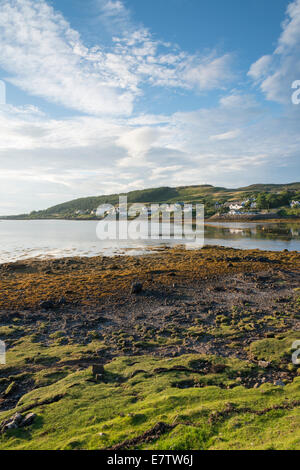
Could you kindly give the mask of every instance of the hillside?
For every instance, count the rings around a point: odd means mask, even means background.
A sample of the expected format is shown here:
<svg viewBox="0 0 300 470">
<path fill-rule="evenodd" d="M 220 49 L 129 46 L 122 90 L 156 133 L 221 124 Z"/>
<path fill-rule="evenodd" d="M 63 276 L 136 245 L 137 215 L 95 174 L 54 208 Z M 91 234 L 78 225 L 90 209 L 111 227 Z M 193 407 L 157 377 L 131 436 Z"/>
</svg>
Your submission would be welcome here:
<svg viewBox="0 0 300 470">
<path fill-rule="evenodd" d="M 56 205 L 44 210 L 38 211 L 34 211 L 29 214 L 23 214 L 19 216 L 14 216 L 11 218 L 71 218 L 75 217 L 90 218 L 94 216 L 93 212 L 102 204 L 110 204 L 114 205 L 118 204 L 120 194 L 128 197 L 128 203 L 142 203 L 146 204 L 157 203 L 173 203 L 181 201 L 187 203 L 202 203 L 206 205 L 206 210 L 211 216 L 216 212 L 215 207 L 215 202 L 224 203 L 234 201 L 239 201 L 250 197 L 255 198 L 262 193 L 277 194 L 275 193 L 289 192 L 291 200 L 293 197 L 300 198 L 300 183 L 280 184 L 256 184 L 245 187 L 234 189 L 228 189 L 224 187 L 215 187 L 211 185 L 203 185 L 181 186 L 175 188 L 167 187 L 152 188 L 141 190 L 137 190 L 126 193 L 80 198 Z"/>
</svg>

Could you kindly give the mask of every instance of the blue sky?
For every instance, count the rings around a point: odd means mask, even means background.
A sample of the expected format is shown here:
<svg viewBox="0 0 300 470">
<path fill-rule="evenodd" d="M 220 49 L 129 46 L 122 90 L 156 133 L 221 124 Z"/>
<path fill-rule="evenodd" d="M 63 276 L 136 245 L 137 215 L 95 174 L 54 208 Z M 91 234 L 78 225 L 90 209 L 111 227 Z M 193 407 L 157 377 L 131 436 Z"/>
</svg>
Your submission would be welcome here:
<svg viewBox="0 0 300 470">
<path fill-rule="evenodd" d="M 6 85 L 8 101 L 0 106 L 0 214 L 18 213 L 46 207 L 72 198 L 166 185 L 210 184 L 234 187 L 260 182 L 291 182 L 299 179 L 299 128 L 300 106 L 292 103 L 292 83 L 300 78 L 300 0 L 150 0 L 0 0 L 0 78 Z"/>
</svg>

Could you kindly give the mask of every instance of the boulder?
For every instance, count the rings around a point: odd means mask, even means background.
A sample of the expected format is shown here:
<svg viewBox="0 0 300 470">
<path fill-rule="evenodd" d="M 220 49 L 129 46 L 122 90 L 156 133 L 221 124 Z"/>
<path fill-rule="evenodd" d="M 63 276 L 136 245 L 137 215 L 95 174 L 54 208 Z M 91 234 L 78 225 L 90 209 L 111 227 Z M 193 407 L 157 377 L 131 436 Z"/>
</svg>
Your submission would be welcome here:
<svg viewBox="0 0 300 470">
<path fill-rule="evenodd" d="M 34 420 L 36 416 L 34 413 L 30 413 L 25 416 L 25 419 L 20 413 L 16 413 L 12 418 L 10 418 L 2 423 L 1 422 L 0 428 L 1 432 L 5 432 L 9 430 L 21 428 L 20 427 L 31 425 Z"/>
<path fill-rule="evenodd" d="M 39 305 L 40 307 L 41 308 L 45 310 L 49 310 L 53 309 L 55 305 L 54 306 L 54 302 L 51 300 L 43 300 L 45 301 L 41 301 Z"/>
<path fill-rule="evenodd" d="M 264 368 L 268 368 L 270 366 L 270 362 L 264 361 L 259 361 L 258 364 L 259 367 Z"/>
<path fill-rule="evenodd" d="M 134 294 L 138 294 L 142 292 L 143 288 L 143 284 L 139 282 L 136 282 L 131 285 L 131 293 Z"/>
<path fill-rule="evenodd" d="M 67 302 L 65 297 L 63 296 L 59 299 L 58 304 L 58 306 L 62 306 L 66 304 Z"/>
<path fill-rule="evenodd" d="M 22 422 L 22 418 L 23 419 L 21 414 L 20 413 L 16 413 L 13 417 L 12 422 L 13 422 L 17 425 L 18 425 Z"/>
<path fill-rule="evenodd" d="M 36 417 L 36 414 L 31 412 L 26 415 L 22 421 L 21 425 L 24 426 L 28 426 L 32 424 Z"/>
<path fill-rule="evenodd" d="M 276 386 L 280 386 L 281 387 L 285 386 L 285 384 L 282 380 L 278 380 L 274 382 L 275 387 Z"/>
<path fill-rule="evenodd" d="M 96 376 L 101 375 L 101 376 L 105 374 L 104 366 L 99 364 L 93 364 L 92 367 L 92 373 L 93 377 L 97 378 L 96 377 Z"/>
</svg>

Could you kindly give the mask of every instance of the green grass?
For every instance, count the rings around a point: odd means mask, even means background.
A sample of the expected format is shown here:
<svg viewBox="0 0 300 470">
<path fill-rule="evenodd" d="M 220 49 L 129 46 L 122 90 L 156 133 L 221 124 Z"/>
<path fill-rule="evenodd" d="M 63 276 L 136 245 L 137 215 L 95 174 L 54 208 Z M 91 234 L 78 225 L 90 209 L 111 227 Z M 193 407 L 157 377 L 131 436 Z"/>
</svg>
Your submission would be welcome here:
<svg viewBox="0 0 300 470">
<path fill-rule="evenodd" d="M 90 368 L 72 373 L 65 365 L 63 371 L 53 364 L 43 371 L 34 372 L 37 388 L 24 395 L 14 409 L 0 414 L 1 421 L 19 411 L 30 408 L 37 414 L 37 419 L 30 428 L 9 431 L 0 437 L 0 449 L 104 449 L 128 439 L 140 436 L 160 421 L 175 426 L 170 431 L 150 443 L 141 443 L 134 448 L 176 450 L 201 449 L 300 449 L 300 409 L 296 407 L 266 411 L 260 415 L 255 412 L 276 406 L 280 406 L 300 399 L 300 377 L 284 388 L 266 384 L 257 389 L 247 389 L 235 383 L 235 377 L 250 373 L 253 366 L 249 362 L 236 359 L 222 359 L 212 356 L 187 355 L 176 358 L 163 359 L 150 356 L 122 357 L 114 360 L 105 366 L 105 383 L 93 383 Z M 203 375 L 192 371 L 172 371 L 158 372 L 157 368 L 170 369 L 178 365 L 193 369 L 206 360 L 214 365 L 221 362 L 227 366 L 221 373 Z M 60 358 L 67 357 L 67 346 L 53 347 L 49 353 L 52 358 L 60 351 Z M 179 388 L 175 385 L 184 381 L 190 383 L 190 388 Z M 95 342 L 92 347 L 81 348 L 81 353 L 95 349 Z M 57 402 L 44 404 L 57 396 L 61 397 Z M 205 385 L 210 382 L 221 385 Z M 229 407 L 230 412 L 221 413 Z"/>
<path fill-rule="evenodd" d="M 274 363 L 279 363 L 282 359 L 286 359 L 290 360 L 292 353 L 292 345 L 295 340 L 299 340 L 299 332 L 294 332 L 285 335 L 282 339 L 278 338 L 268 338 L 253 342 L 250 347 L 250 352 L 253 357 L 257 359 L 262 360 L 268 361 Z"/>
</svg>

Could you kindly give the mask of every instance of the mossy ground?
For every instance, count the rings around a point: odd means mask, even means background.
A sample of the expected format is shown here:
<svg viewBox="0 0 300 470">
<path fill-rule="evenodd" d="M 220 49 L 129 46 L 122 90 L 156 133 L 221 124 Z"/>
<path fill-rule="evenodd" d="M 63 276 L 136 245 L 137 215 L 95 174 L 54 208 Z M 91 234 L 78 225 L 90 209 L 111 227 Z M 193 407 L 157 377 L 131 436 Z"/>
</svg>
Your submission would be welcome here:
<svg viewBox="0 0 300 470">
<path fill-rule="evenodd" d="M 177 249 L 143 257 L 41 262 L 30 262 L 3 267 L 0 271 L 1 339 L 7 343 L 7 364 L 0 366 L 0 423 L 17 412 L 33 411 L 38 416 L 30 427 L 7 431 L 0 436 L 0 449 L 105 449 L 115 447 L 137 449 L 300 449 L 300 370 L 291 361 L 291 347 L 294 340 L 299 339 L 299 310 L 300 306 L 299 275 L 300 255 L 296 253 L 268 253 L 215 248 L 192 252 Z M 144 293 L 138 297 L 130 295 L 130 283 L 136 278 L 144 282 Z M 39 301 L 50 299 L 55 303 L 64 295 L 66 303 L 45 311 L 39 307 Z M 96 382 L 92 375 L 91 364 L 104 364 L 105 375 Z M 156 428 L 157 423 L 165 423 L 166 427 Z M 281 386 L 274 385 L 280 379 Z"/>
<path fill-rule="evenodd" d="M 66 377 L 59 375 L 56 368 L 49 367 L 44 373 L 42 383 L 40 374 L 34 375 L 40 386 L 22 397 L 15 409 L 2 413 L 3 419 L 15 412 L 29 409 L 37 413 L 37 419 L 30 428 L 10 431 L 0 437 L 0 449 L 104 449 L 139 436 L 159 422 L 163 422 L 172 426 L 169 432 L 158 437 L 151 442 L 142 442 L 133 448 L 150 449 L 300 449 L 300 377 L 295 378 L 292 384 L 282 387 L 266 384 L 256 389 L 246 389 L 235 380 L 242 375 L 251 373 L 251 365 L 246 362 L 229 359 L 221 362 L 228 367 L 222 372 L 205 375 L 201 372 L 201 360 L 215 364 L 220 362 L 220 358 L 194 355 L 188 355 L 168 360 L 146 356 L 115 359 L 105 366 L 104 382 L 98 383 L 93 382 L 91 368 L 71 373 L 65 371 Z M 216 385 L 204 385 L 213 382 L 230 388 L 223 389 Z M 62 398 L 49 404 L 58 395 Z M 187 369 L 176 370 L 176 365 Z M 124 447 L 132 448 L 129 441 Z M 194 369 L 199 363 L 199 373 Z"/>
</svg>

